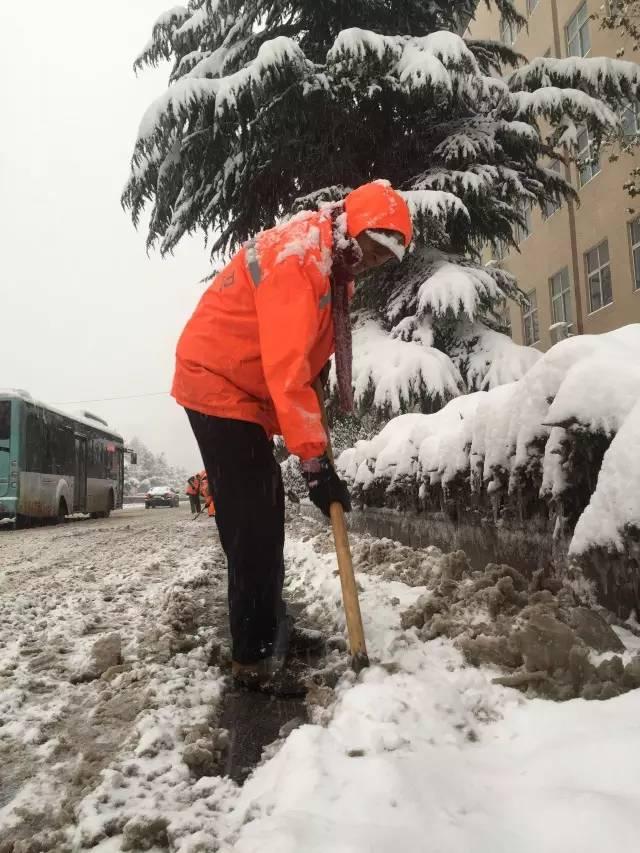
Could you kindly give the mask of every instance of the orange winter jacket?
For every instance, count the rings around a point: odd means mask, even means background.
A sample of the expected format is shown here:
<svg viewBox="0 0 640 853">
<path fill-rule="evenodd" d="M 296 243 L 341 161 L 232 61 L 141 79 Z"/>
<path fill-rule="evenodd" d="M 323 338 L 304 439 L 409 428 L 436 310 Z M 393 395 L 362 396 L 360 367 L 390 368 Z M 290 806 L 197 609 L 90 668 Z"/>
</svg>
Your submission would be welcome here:
<svg viewBox="0 0 640 853">
<path fill-rule="evenodd" d="M 205 506 L 207 508 L 209 517 L 215 516 L 215 506 L 212 494 L 209 487 L 208 478 L 205 472 L 200 479 L 200 495 L 204 498 Z"/>
<path fill-rule="evenodd" d="M 334 351 L 330 277 L 333 257 L 333 228 L 330 210 L 301 213 L 279 227 L 263 232 L 245 245 L 211 282 L 178 341 L 172 394 L 183 407 L 214 416 L 244 420 L 261 424 L 269 436 L 281 433 L 289 450 L 304 460 L 324 453 L 327 441 L 312 383 Z M 403 232 L 407 243 L 411 240 L 410 216 L 405 201 L 389 187 L 379 182 L 363 186 L 346 197 L 347 232 L 354 237 L 367 228 L 381 228 Z"/>
</svg>

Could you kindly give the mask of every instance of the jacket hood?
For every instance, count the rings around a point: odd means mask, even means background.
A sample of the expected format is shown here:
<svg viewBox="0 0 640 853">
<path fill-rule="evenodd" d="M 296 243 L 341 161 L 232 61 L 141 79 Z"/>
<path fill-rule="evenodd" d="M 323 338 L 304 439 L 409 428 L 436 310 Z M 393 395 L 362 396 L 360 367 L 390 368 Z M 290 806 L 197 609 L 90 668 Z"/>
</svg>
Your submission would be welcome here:
<svg viewBox="0 0 640 853">
<path fill-rule="evenodd" d="M 345 209 L 347 217 L 347 230 L 350 237 L 357 238 L 364 230 L 379 229 L 395 231 L 403 235 L 406 247 L 410 244 L 413 234 L 412 220 L 407 203 L 404 198 L 385 181 L 376 181 L 364 185 L 351 192 L 345 199 Z"/>
</svg>

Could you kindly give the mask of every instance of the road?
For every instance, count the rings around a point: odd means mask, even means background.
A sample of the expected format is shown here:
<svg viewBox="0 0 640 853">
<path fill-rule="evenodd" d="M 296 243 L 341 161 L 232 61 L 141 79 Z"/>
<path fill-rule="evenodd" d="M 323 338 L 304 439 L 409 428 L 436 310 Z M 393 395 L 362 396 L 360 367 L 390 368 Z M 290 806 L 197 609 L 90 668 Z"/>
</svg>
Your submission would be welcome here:
<svg viewBox="0 0 640 853">
<path fill-rule="evenodd" d="M 356 678 L 338 645 L 329 652 L 310 681 L 306 702 L 308 724 L 293 730 L 291 718 L 244 785 L 236 785 L 229 768 L 242 722 L 246 741 L 262 739 L 263 724 L 276 702 L 248 709 L 243 698 L 229 708 L 225 566 L 213 521 L 191 522 L 186 508 L 149 510 L 133 508 L 100 520 L 0 534 L 0 853 L 114 853 L 145 850 L 160 853 L 272 853 L 348 849 L 357 853 L 424 850 L 429 838 L 441 850 L 569 850 L 600 851 L 637 849 L 639 777 L 630 758 L 640 746 L 634 674 L 640 665 L 638 636 L 617 625 L 625 650 L 602 652 L 566 639 L 583 607 L 572 588 L 554 594 L 533 584 L 514 595 L 514 569 L 495 565 L 478 577 L 462 553 L 443 554 L 436 547 L 414 550 L 386 540 L 354 535 L 351 539 L 371 668 Z M 303 605 L 302 619 L 344 643 L 344 617 L 333 543 L 327 525 L 292 513 L 287 527 L 285 596 Z M 606 701 L 547 701 L 504 686 L 497 674 L 513 674 L 518 664 L 494 663 L 511 660 L 512 637 L 527 630 L 539 629 L 527 651 L 548 660 L 541 691 L 574 684 L 574 671 L 563 670 L 558 661 L 576 662 L 599 689 L 629 690 Z M 464 649 L 487 650 L 489 664 L 471 664 Z M 427 627 L 425 613 L 436 601 L 440 609 Z M 555 639 L 536 641 L 545 624 Z M 611 629 L 602 618 L 597 641 Z"/>
<path fill-rule="evenodd" d="M 114 512 L 109 520 L 71 521 L 62 526 L 0 532 L 0 852 L 81 849 L 94 845 L 106 830 L 70 835 L 82 799 L 94 788 L 124 742 L 138 735 L 143 754 L 157 752 L 154 738 L 170 742 L 172 727 L 205 726 L 222 685 L 212 677 L 207 658 L 226 635 L 225 568 L 214 522 L 204 516 L 193 522 L 184 506 L 151 510 L 136 507 Z"/>
</svg>

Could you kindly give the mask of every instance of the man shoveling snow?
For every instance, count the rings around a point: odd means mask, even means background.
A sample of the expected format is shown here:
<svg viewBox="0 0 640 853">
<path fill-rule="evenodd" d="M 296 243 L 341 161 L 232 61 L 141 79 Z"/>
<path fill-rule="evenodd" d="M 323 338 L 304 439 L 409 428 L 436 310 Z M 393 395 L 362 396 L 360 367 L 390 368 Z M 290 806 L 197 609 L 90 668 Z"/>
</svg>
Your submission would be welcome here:
<svg viewBox="0 0 640 853">
<path fill-rule="evenodd" d="M 284 495 L 280 469 L 273 456 L 269 439 L 281 433 L 290 452 L 300 457 L 311 500 L 328 516 L 331 501 L 350 509 L 349 493 L 327 458 L 327 438 L 313 384 L 334 351 L 342 407 L 351 410 L 351 335 L 348 304 L 354 277 L 394 259 L 401 260 L 412 238 L 412 223 L 406 201 L 385 182 L 373 182 L 350 193 L 343 202 L 314 212 L 307 211 L 251 240 L 213 280 L 188 323 L 178 343 L 172 395 L 186 410 L 216 498 L 217 522 L 228 565 L 228 584 L 234 679 L 240 686 L 277 693 L 303 693 L 301 685 L 283 670 L 285 657 L 321 645 L 321 636 L 292 626 L 282 599 L 284 575 Z"/>
</svg>

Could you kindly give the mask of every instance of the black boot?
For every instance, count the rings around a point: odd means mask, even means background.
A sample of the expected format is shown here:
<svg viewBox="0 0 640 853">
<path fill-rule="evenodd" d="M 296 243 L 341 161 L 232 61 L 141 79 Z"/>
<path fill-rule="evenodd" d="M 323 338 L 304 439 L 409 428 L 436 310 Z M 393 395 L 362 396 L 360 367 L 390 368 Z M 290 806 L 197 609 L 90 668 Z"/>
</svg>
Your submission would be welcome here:
<svg viewBox="0 0 640 853">
<path fill-rule="evenodd" d="M 281 697 L 302 697 L 306 696 L 307 688 L 302 678 L 303 672 L 298 673 L 284 668 L 282 660 L 275 658 L 269 658 L 253 664 L 244 665 L 236 662 L 232 662 L 232 674 L 235 687 L 252 692 L 256 692 Z"/>
<path fill-rule="evenodd" d="M 326 650 L 326 640 L 324 636 L 320 631 L 299 626 L 293 624 L 289 631 L 287 655 L 290 657 L 305 655 L 320 656 L 324 654 Z"/>
</svg>

